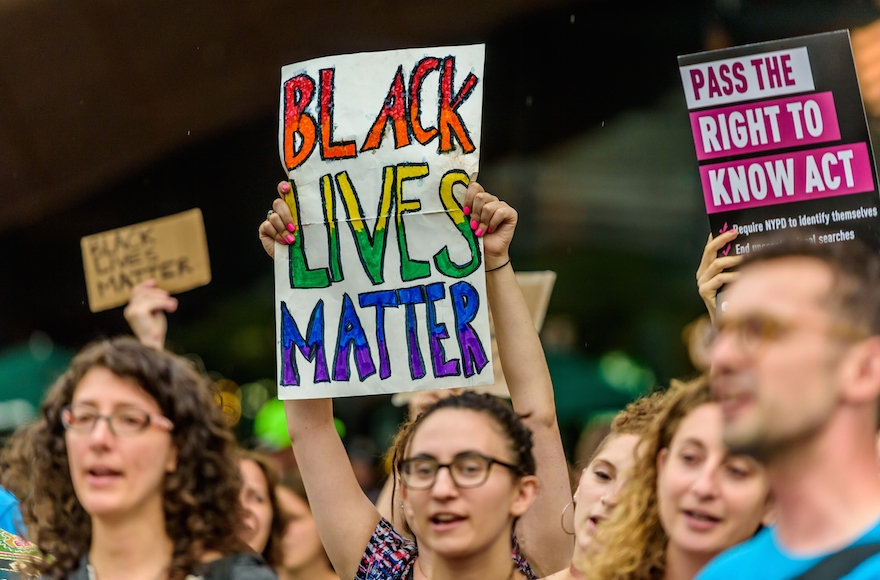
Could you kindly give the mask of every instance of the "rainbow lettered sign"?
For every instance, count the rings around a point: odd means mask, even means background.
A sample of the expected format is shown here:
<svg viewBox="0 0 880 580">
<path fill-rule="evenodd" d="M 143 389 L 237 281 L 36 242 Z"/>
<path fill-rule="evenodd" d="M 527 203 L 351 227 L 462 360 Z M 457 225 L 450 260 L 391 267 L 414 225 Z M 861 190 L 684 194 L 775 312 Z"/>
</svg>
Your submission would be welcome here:
<svg viewBox="0 0 880 580">
<path fill-rule="evenodd" d="M 295 244 L 275 246 L 276 326 L 279 399 L 345 396 L 491 384 L 493 375 L 481 241 L 474 234 L 461 209 L 465 188 L 478 174 L 484 45 L 365 53 L 321 58 L 282 68 L 279 120 L 279 152 L 293 189 L 286 199 L 298 228 Z"/>
</svg>

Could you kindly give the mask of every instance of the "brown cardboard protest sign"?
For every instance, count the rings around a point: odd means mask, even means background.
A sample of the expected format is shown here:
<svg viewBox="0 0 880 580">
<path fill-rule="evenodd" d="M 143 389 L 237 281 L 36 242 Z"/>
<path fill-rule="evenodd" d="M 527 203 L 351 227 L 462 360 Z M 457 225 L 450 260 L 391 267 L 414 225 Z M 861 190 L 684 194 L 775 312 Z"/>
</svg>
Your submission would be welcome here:
<svg viewBox="0 0 880 580">
<path fill-rule="evenodd" d="M 158 286 L 172 293 L 183 292 L 209 283 L 211 279 L 210 266 L 202 212 L 197 208 L 177 214 L 83 237 L 81 243 L 90 310 L 96 312 L 128 303 L 132 287 L 151 278 L 156 280 Z"/>
</svg>

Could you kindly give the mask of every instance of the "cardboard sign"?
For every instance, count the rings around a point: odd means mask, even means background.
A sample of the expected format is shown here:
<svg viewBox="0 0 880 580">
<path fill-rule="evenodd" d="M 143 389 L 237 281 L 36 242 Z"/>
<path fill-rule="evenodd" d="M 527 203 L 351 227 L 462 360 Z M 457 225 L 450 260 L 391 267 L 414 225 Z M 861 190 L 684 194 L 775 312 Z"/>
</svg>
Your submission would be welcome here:
<svg viewBox="0 0 880 580">
<path fill-rule="evenodd" d="M 492 383 L 492 370 L 482 247 L 461 208 L 467 183 L 476 176 L 479 160 L 484 45 L 366 53 L 323 58 L 283 67 L 279 119 L 279 151 L 293 187 L 286 200 L 298 228 L 295 244 L 276 244 L 275 264 L 279 399 L 349 396 Z"/>
<path fill-rule="evenodd" d="M 84 237 L 80 239 L 90 308 L 93 313 L 125 304 L 129 301 L 132 287 L 151 278 L 156 280 L 158 286 L 172 293 L 182 292 L 210 283 L 211 275 L 204 225 L 200 209 L 193 209 L 181 213 Z"/>
<path fill-rule="evenodd" d="M 679 57 L 680 72 L 690 116 L 705 204 L 714 236 L 736 227 L 740 235 L 720 253 L 724 255 L 745 254 L 764 245 L 769 233 L 786 229 L 786 235 L 799 236 L 799 229 L 810 225 L 812 234 L 801 236 L 819 244 L 858 239 L 880 250 L 880 225 L 875 165 L 847 30 L 757 44 Z"/>
</svg>

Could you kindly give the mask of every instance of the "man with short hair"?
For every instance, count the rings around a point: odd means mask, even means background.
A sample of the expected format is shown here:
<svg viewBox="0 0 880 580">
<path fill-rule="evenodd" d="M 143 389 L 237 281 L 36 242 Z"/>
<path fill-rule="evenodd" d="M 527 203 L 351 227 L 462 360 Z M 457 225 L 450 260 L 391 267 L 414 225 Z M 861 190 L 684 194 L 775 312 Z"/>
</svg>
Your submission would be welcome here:
<svg viewBox="0 0 880 580">
<path fill-rule="evenodd" d="M 875 445 L 880 395 L 880 256 L 859 243 L 831 244 L 785 241 L 748 256 L 725 297 L 727 304 L 719 322 L 718 335 L 710 351 L 712 389 L 723 410 L 725 440 L 733 453 L 750 453 L 766 465 L 774 501 L 777 524 L 718 557 L 699 574 L 700 580 L 746 578 L 750 579 L 795 579 L 818 565 L 832 568 L 810 578 L 880 579 L 880 547 L 873 551 L 868 545 L 880 542 L 880 466 Z M 863 547 L 834 554 L 856 545 Z"/>
</svg>

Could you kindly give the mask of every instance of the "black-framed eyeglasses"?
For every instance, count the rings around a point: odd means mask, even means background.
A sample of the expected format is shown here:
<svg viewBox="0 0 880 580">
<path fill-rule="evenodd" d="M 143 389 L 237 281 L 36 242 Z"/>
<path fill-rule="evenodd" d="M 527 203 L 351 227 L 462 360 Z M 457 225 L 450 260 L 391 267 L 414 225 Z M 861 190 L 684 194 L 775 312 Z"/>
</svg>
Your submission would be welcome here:
<svg viewBox="0 0 880 580">
<path fill-rule="evenodd" d="M 487 481 L 491 467 L 495 464 L 505 467 L 518 474 L 520 470 L 517 466 L 478 453 L 467 453 L 455 457 L 452 462 L 443 464 L 430 457 L 414 457 L 403 460 L 399 465 L 399 471 L 402 485 L 408 489 L 417 491 L 430 489 L 434 485 L 440 468 L 447 468 L 455 485 L 460 488 L 472 488 L 481 486 Z"/>
<path fill-rule="evenodd" d="M 144 431 L 151 425 L 170 432 L 174 429 L 173 423 L 166 417 L 135 408 L 121 408 L 108 415 L 99 414 L 92 407 L 75 407 L 67 406 L 62 409 L 61 416 L 62 423 L 66 430 L 78 433 L 90 433 L 95 427 L 99 420 L 103 419 L 107 421 L 111 432 L 115 435 L 129 435 Z"/>
</svg>

